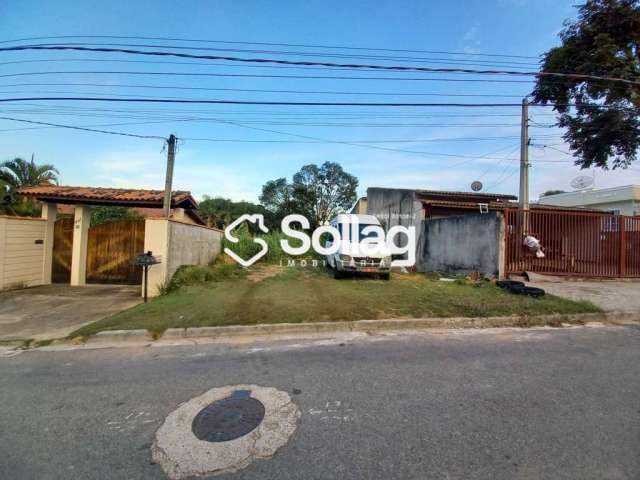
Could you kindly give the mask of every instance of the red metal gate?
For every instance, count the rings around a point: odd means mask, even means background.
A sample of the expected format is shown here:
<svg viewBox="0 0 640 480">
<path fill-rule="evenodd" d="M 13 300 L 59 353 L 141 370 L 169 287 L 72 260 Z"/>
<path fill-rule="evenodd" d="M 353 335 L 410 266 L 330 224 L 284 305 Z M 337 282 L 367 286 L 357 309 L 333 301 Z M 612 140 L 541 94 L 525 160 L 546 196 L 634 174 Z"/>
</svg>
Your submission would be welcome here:
<svg viewBox="0 0 640 480">
<path fill-rule="evenodd" d="M 561 275 L 570 275 L 604 277 L 640 277 L 640 217 L 633 217 L 585 212 L 565 212 L 507 209 L 505 213 L 505 270 L 507 274 L 528 271 Z M 545 254 L 545 258 L 538 258 L 522 245 L 525 231 L 539 239 Z"/>
</svg>

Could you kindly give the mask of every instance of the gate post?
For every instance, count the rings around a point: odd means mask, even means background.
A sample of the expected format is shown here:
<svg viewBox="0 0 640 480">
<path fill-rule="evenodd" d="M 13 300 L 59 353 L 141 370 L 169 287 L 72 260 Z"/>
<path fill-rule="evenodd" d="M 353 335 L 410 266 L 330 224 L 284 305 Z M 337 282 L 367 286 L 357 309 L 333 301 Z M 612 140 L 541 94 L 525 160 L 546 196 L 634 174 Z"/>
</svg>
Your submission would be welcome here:
<svg viewBox="0 0 640 480">
<path fill-rule="evenodd" d="M 619 263 L 618 276 L 622 277 L 626 275 L 626 254 L 625 223 L 626 217 L 619 214 Z"/>
<path fill-rule="evenodd" d="M 74 286 L 86 285 L 87 244 L 88 242 L 88 232 L 90 220 L 90 207 L 83 205 L 76 205 L 74 211 L 74 225 L 72 251 L 71 274 L 70 284 Z"/>
<path fill-rule="evenodd" d="M 44 240 L 43 276 L 43 284 L 47 285 L 52 283 L 53 254 L 54 236 L 55 223 L 57 218 L 57 204 L 53 203 L 45 203 L 42 205 L 41 218 L 46 220 Z"/>
</svg>

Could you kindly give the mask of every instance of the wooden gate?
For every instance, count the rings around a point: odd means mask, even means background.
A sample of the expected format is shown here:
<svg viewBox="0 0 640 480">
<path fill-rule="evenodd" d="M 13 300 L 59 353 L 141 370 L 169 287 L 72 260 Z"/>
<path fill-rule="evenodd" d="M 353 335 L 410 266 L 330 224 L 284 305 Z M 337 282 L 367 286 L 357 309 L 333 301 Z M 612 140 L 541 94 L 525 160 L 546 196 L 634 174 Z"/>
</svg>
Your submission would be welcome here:
<svg viewBox="0 0 640 480">
<path fill-rule="evenodd" d="M 505 270 L 507 274 L 528 271 L 561 275 L 572 275 L 600 277 L 640 277 L 640 217 L 633 217 L 585 212 L 570 213 L 566 212 L 505 210 Z M 546 257 L 537 258 L 523 246 L 524 230 L 540 240 Z"/>
<path fill-rule="evenodd" d="M 88 234 L 86 277 L 87 283 L 132 284 L 140 284 L 142 279 L 142 269 L 133 264 L 135 257 L 143 252 L 145 225 L 144 220 L 125 220 L 106 223 L 90 227 Z M 70 282 L 71 252 L 74 222 L 72 218 L 62 218 L 56 222 L 54 240 L 53 269 L 53 282 Z"/>
<path fill-rule="evenodd" d="M 62 217 L 55 222 L 54 231 L 53 259 L 52 266 L 52 281 L 55 283 L 70 283 L 70 278 L 72 251 L 72 246 L 74 219 L 69 217 Z"/>
</svg>

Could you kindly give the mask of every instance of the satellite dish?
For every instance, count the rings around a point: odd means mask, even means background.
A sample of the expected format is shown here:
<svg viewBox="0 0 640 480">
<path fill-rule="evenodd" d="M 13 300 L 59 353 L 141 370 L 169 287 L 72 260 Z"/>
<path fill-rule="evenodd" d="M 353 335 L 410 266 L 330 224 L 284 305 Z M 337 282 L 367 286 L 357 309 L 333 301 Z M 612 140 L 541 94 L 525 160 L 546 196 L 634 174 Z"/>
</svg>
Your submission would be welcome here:
<svg viewBox="0 0 640 480">
<path fill-rule="evenodd" d="M 593 178 L 589 176 L 579 176 L 575 178 L 570 182 L 571 187 L 577 190 L 583 190 L 588 188 L 592 186 L 594 182 Z"/>
<path fill-rule="evenodd" d="M 475 181 L 471 183 L 471 189 L 475 192 L 482 190 L 483 186 L 483 184 L 479 181 Z"/>
</svg>

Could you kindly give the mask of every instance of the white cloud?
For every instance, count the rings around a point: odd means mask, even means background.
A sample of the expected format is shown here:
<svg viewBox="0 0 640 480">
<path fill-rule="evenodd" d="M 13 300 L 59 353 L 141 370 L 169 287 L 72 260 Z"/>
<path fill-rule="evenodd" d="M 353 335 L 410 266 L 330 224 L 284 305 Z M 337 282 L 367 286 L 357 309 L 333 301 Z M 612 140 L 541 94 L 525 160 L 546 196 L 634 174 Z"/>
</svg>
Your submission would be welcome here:
<svg viewBox="0 0 640 480">
<path fill-rule="evenodd" d="M 463 47 L 462 47 L 464 52 L 470 54 L 480 53 L 480 41 L 478 37 L 479 24 L 476 23 L 470 28 L 466 31 L 462 37 Z"/>
<path fill-rule="evenodd" d="M 179 157 L 174 168 L 173 189 L 188 190 L 198 199 L 205 195 L 229 197 L 233 200 L 243 200 L 256 201 L 261 183 L 261 179 L 254 174 L 224 165 L 220 162 L 204 162 L 195 160 L 194 152 L 184 149 L 179 151 Z M 126 151 L 110 151 L 98 157 L 94 164 L 98 186 L 108 186 L 121 188 L 164 189 L 166 163 L 166 153 L 155 153 L 145 150 L 128 150 Z"/>
</svg>

